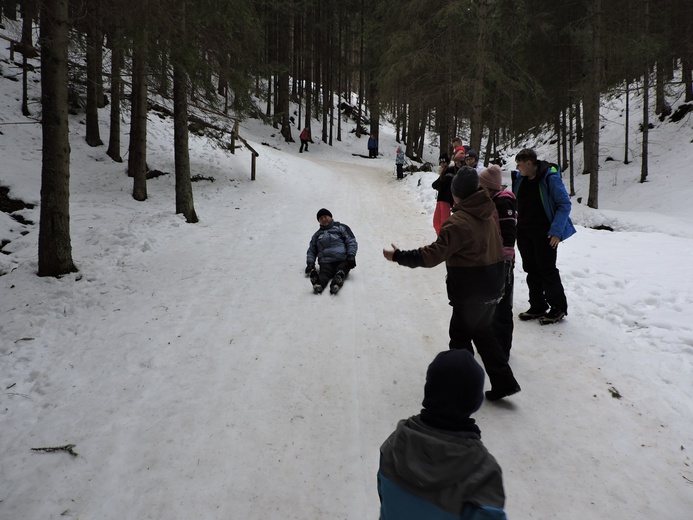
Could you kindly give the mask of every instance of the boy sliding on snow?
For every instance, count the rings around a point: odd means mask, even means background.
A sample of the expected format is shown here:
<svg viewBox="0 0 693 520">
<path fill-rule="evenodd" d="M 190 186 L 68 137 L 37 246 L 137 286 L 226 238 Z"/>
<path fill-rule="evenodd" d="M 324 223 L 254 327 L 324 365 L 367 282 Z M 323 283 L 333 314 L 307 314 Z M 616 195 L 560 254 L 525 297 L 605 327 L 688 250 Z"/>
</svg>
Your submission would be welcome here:
<svg viewBox="0 0 693 520">
<path fill-rule="evenodd" d="M 356 267 L 355 257 L 357 252 L 358 245 L 354 235 L 349 226 L 333 220 L 331 212 L 323 207 L 318 211 L 317 216 L 320 227 L 312 236 L 307 252 L 305 273 L 309 276 L 315 294 L 321 294 L 331 279 L 330 293 L 335 294 L 339 291 L 350 270 Z M 319 272 L 315 268 L 316 259 L 320 265 Z"/>
</svg>

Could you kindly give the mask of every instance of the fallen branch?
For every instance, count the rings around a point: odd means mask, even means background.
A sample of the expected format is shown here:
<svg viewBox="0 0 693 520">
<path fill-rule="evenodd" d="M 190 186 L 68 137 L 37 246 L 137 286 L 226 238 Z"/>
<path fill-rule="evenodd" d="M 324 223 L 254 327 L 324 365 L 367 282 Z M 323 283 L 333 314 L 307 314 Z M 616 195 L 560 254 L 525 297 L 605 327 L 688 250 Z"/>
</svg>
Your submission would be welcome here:
<svg viewBox="0 0 693 520">
<path fill-rule="evenodd" d="M 31 448 L 32 451 L 55 452 L 60 451 L 64 451 L 68 452 L 71 456 L 79 456 L 73 449 L 77 445 L 73 444 L 69 444 L 64 446 L 54 447 Z"/>
</svg>

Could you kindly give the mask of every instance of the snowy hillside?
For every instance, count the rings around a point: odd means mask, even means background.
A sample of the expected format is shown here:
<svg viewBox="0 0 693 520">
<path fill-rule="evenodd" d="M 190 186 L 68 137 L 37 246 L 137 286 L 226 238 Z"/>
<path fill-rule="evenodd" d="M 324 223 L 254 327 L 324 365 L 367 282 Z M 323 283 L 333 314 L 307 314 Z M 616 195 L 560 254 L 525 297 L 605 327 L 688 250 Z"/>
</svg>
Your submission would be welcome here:
<svg viewBox="0 0 693 520">
<path fill-rule="evenodd" d="M 8 242 L 0 258 L 0 518 L 161 519 L 377 519 L 378 503 L 375 479 L 380 445 L 400 419 L 419 413 L 426 367 L 438 351 L 446 350 L 449 315 L 442 267 L 411 270 L 386 262 L 381 251 L 393 242 L 405 249 L 433 242 L 434 173 L 415 173 L 398 182 L 394 179 L 394 129 L 382 128 L 379 159 L 363 159 L 367 141 L 347 132 L 333 147 L 317 141 L 299 155 L 299 143 L 285 144 L 276 130 L 249 119 L 240 132 L 259 153 L 257 181 L 250 181 L 250 153 L 243 147 L 233 156 L 203 138 L 190 136 L 192 174 L 215 179 L 193 183 L 198 224 L 187 224 L 175 211 L 172 174 L 148 181 L 148 201 L 134 202 L 124 164 L 111 162 L 104 147 L 89 148 L 84 140 L 83 114 L 71 118 L 71 224 L 73 256 L 80 272 L 58 279 L 36 277 L 41 160 L 40 126 L 21 116 L 21 83 L 10 80 L 21 72 L 0 46 L 0 185 L 10 188 L 9 196 L 35 206 L 18 211 L 25 224 L 0 211 L 0 240 Z M 503 467 L 509 519 L 690 519 L 693 508 L 693 218 L 690 214 L 693 117 L 659 124 L 651 131 L 650 183 L 639 184 L 639 97 L 633 96 L 631 164 L 622 164 L 623 114 L 620 98 L 604 103 L 599 211 L 574 202 L 573 217 L 579 232 L 559 247 L 558 262 L 570 305 L 570 316 L 554 327 L 516 321 L 511 364 L 523 391 L 499 404 L 485 403 L 476 416 L 485 444 Z M 353 229 L 359 242 L 358 265 L 337 296 L 313 294 L 303 271 L 308 240 L 317 227 L 315 212 L 323 206 Z M 173 173 L 172 121 L 150 117 L 148 159 L 150 167 Z M 527 294 L 520 262 L 516 268 L 515 311 L 526 310 Z M 540 156 L 554 160 L 549 137 L 521 144 L 536 147 Z M 576 197 L 587 198 L 587 178 L 576 175 Z M 38 114 L 39 83 L 31 79 L 32 112 Z M 70 445 L 75 454 L 34 450 Z M 103 109 L 101 131 L 107 132 L 108 109 Z M 434 162 L 438 153 L 431 145 L 426 157 Z M 123 143 L 127 143 L 128 121 L 123 121 Z M 609 225 L 613 232 L 590 229 Z"/>
</svg>

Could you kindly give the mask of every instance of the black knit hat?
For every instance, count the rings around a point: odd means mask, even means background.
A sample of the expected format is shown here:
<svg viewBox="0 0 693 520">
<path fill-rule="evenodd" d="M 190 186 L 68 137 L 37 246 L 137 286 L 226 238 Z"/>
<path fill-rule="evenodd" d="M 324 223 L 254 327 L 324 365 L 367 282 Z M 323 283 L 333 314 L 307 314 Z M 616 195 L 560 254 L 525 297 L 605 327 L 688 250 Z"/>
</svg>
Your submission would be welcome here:
<svg viewBox="0 0 693 520">
<path fill-rule="evenodd" d="M 463 166 L 458 171 L 453 178 L 451 185 L 452 194 L 459 199 L 464 199 L 476 192 L 479 188 L 479 177 L 477 171 L 473 168 L 467 166 Z"/>
<path fill-rule="evenodd" d="M 451 349 L 438 354 L 429 366 L 427 372 L 421 414 L 423 421 L 435 427 L 452 430 L 456 430 L 464 423 L 466 419 L 480 408 L 483 401 L 483 391 L 485 374 L 483 369 L 467 349 Z"/>
<path fill-rule="evenodd" d="M 317 213 L 317 219 L 318 221 L 321 217 L 326 215 L 332 218 L 332 213 L 328 210 L 324 208 L 321 208 Z"/>
</svg>

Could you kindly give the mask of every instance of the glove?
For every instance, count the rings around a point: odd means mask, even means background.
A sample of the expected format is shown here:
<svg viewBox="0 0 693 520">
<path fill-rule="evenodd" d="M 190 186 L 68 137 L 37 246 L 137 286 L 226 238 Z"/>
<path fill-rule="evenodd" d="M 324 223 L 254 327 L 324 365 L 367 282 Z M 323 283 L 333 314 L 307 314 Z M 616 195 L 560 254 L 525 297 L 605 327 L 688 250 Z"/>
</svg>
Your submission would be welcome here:
<svg viewBox="0 0 693 520">
<path fill-rule="evenodd" d="M 307 264 L 305 271 L 305 274 L 310 274 L 312 270 L 314 270 L 315 267 L 314 264 Z"/>
<path fill-rule="evenodd" d="M 352 269 L 356 267 L 356 263 L 355 258 L 354 256 L 348 256 L 346 260 L 346 265 L 348 269 Z"/>
</svg>

